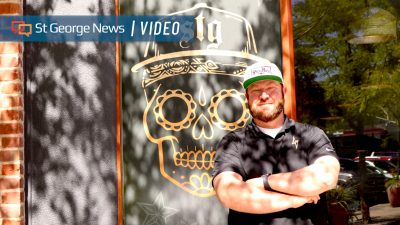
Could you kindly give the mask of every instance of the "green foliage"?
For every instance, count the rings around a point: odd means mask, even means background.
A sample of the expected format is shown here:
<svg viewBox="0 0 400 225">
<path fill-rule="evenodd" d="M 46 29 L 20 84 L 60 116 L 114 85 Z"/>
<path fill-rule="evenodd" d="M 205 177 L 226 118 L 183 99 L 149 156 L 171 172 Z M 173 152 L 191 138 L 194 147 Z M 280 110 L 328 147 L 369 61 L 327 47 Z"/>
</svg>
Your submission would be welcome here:
<svg viewBox="0 0 400 225">
<path fill-rule="evenodd" d="M 395 187 L 400 187 L 400 177 L 398 173 L 396 174 L 395 175 L 394 173 L 393 178 L 389 179 L 385 182 L 385 187 L 387 188 L 393 185 L 397 186 Z"/>
<path fill-rule="evenodd" d="M 374 121 L 387 122 L 398 125 L 400 120 L 400 104 L 394 101 L 400 98 L 400 43 L 393 41 L 382 43 L 363 45 L 349 44 L 352 23 L 358 19 L 360 12 L 367 7 L 365 1 L 356 1 L 340 0 L 336 1 L 324 0 L 305 0 L 294 3 L 294 21 L 295 59 L 296 71 L 298 107 L 302 109 L 299 113 L 300 120 L 312 121 L 315 117 L 338 118 L 331 123 L 327 122 L 325 129 L 333 131 L 342 128 L 351 128 L 357 131 L 361 131 L 367 125 Z M 388 11 L 398 19 L 400 12 L 391 0 L 376 0 L 367 2 L 369 7 L 377 6 Z M 316 102 L 321 106 L 317 112 L 303 110 L 309 107 Z M 307 95 L 299 92 L 299 88 L 301 91 L 314 90 L 319 90 L 320 95 Z M 310 78 L 314 83 L 310 86 Z"/>
<path fill-rule="evenodd" d="M 357 203 L 356 196 L 357 190 L 357 186 L 353 185 L 345 186 L 341 186 L 337 185 L 336 187 L 326 192 L 327 203 L 329 204 L 333 204 L 335 203 L 339 204 L 343 207 L 348 211 L 352 211 L 353 207 L 354 209 L 354 204 Z"/>
</svg>

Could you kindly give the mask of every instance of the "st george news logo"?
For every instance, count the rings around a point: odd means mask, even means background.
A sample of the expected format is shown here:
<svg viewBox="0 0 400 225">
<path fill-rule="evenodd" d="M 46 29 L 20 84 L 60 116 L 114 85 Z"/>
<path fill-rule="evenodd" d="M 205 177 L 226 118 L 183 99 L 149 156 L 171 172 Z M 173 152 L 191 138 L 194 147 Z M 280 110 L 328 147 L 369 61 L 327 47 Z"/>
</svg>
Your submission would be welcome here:
<svg viewBox="0 0 400 225">
<path fill-rule="evenodd" d="M 26 21 L 20 20 L 13 20 L 11 23 L 11 31 L 16 34 L 21 35 L 26 35 L 24 36 L 29 37 L 32 33 L 32 24 L 28 24 L 24 22 Z"/>
</svg>

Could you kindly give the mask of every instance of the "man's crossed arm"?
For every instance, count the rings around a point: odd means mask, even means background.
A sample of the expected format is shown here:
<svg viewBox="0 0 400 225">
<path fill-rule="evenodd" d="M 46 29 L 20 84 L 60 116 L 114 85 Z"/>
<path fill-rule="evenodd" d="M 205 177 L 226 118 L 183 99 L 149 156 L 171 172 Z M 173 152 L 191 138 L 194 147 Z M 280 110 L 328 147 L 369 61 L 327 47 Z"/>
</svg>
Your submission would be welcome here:
<svg viewBox="0 0 400 225">
<path fill-rule="evenodd" d="M 320 194 L 334 187 L 337 182 L 340 165 L 337 159 L 332 156 L 322 156 L 312 164 L 308 166 L 292 172 L 273 174 L 268 177 L 268 182 L 273 191 L 268 191 L 264 190 L 264 185 L 261 177 L 248 180 L 244 182 L 241 176 L 234 172 L 223 172 L 217 175 L 213 182 L 217 196 L 223 205 L 236 211 L 259 214 L 278 212 L 290 208 L 296 208 L 308 203 L 317 202 Z"/>
</svg>

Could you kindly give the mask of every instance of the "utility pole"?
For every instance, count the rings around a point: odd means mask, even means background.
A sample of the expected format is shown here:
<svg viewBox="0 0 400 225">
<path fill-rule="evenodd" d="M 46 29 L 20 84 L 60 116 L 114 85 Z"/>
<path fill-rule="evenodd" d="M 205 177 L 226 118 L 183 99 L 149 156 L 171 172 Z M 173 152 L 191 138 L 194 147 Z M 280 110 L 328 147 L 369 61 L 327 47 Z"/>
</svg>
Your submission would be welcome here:
<svg viewBox="0 0 400 225">
<path fill-rule="evenodd" d="M 360 204 L 362 216 L 362 220 L 363 224 L 368 224 L 371 220 L 370 214 L 369 207 L 366 201 L 365 200 L 365 195 L 364 197 L 365 192 L 366 174 L 366 167 L 365 156 L 367 151 L 365 150 L 359 150 L 357 151 L 359 158 L 358 170 L 360 177 L 359 193 L 360 195 Z"/>
</svg>

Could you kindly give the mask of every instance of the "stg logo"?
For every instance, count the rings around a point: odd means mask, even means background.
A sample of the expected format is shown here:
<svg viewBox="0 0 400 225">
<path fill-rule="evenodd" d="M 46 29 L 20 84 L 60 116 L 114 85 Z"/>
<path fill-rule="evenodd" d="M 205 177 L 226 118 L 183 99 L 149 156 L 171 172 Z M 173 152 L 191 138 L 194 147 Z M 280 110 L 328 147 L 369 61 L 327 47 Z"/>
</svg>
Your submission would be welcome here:
<svg viewBox="0 0 400 225">
<path fill-rule="evenodd" d="M 16 34 L 21 35 L 26 35 L 24 36 L 29 37 L 32 33 L 32 24 L 26 24 L 25 21 L 21 20 L 13 20 L 11 23 L 11 31 Z"/>
</svg>

